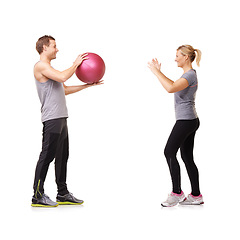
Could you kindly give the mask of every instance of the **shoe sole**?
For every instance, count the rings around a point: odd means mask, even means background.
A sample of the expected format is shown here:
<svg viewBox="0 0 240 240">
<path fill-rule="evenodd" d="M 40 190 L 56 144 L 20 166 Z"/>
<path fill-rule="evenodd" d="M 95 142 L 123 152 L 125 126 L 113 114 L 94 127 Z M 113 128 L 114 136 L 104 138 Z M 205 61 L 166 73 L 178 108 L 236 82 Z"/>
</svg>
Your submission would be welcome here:
<svg viewBox="0 0 240 240">
<path fill-rule="evenodd" d="M 199 203 L 180 203 L 180 205 L 194 206 L 201 205 L 205 203 L 203 202 Z"/>
<path fill-rule="evenodd" d="M 161 204 L 162 207 L 173 207 L 178 205 L 179 204 L 169 205 L 165 205 Z"/>
<path fill-rule="evenodd" d="M 80 205 L 84 203 L 85 202 L 80 203 L 76 203 L 65 201 L 67 202 L 62 202 L 58 201 L 56 202 L 60 205 Z"/>
<path fill-rule="evenodd" d="M 60 204 L 55 205 L 51 205 L 53 206 L 49 205 L 37 204 L 31 204 L 32 207 L 38 207 L 51 208 L 56 207 Z"/>
</svg>

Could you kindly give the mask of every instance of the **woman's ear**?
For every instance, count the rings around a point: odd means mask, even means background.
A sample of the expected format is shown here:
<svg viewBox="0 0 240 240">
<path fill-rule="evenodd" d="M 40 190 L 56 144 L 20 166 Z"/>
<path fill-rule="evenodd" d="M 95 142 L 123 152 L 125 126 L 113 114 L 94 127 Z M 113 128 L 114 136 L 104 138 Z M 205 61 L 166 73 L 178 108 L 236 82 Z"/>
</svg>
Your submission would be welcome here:
<svg viewBox="0 0 240 240">
<path fill-rule="evenodd" d="M 187 54 L 184 56 L 186 61 L 190 58 L 189 57 Z"/>
</svg>

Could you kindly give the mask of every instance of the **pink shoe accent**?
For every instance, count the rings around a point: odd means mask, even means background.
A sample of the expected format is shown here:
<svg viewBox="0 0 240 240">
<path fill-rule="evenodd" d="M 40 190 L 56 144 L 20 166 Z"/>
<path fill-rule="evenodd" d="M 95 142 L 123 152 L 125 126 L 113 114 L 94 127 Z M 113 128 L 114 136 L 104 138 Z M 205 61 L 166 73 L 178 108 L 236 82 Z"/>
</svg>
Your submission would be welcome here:
<svg viewBox="0 0 240 240">
<path fill-rule="evenodd" d="M 182 190 L 180 194 L 179 194 L 172 192 L 173 195 L 178 196 L 182 196 L 180 195 L 184 194 Z"/>
<path fill-rule="evenodd" d="M 198 198 L 202 197 L 202 194 L 201 194 L 198 196 L 193 196 L 191 193 L 190 195 L 194 198 Z"/>
</svg>

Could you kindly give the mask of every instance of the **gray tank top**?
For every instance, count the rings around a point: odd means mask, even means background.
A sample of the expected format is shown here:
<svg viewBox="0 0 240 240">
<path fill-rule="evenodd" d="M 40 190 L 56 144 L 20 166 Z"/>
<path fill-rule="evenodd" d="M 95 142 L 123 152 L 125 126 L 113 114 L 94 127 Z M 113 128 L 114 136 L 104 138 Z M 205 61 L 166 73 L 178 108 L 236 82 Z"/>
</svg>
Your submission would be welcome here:
<svg viewBox="0 0 240 240">
<path fill-rule="evenodd" d="M 38 94 L 41 104 L 41 109 L 42 119 L 41 117 L 42 122 L 43 122 L 54 119 L 61 118 L 67 118 L 68 116 L 68 112 L 66 104 L 65 94 L 63 84 L 59 82 L 49 79 L 46 83 L 41 83 L 35 79 Z"/>
</svg>

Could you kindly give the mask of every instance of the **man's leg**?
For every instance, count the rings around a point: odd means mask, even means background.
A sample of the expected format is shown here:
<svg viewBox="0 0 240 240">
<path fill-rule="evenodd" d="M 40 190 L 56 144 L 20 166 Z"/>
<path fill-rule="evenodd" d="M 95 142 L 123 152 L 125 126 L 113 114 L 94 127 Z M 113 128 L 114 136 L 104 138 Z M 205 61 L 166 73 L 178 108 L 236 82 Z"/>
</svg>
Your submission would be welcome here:
<svg viewBox="0 0 240 240">
<path fill-rule="evenodd" d="M 60 137 L 59 138 L 59 142 L 56 153 L 55 164 L 55 170 L 56 182 L 58 190 L 58 194 L 63 195 L 67 194 L 69 193 L 67 187 L 66 181 L 67 173 L 67 165 L 69 153 L 69 144 L 68 135 L 67 120 L 65 119 Z"/>
<path fill-rule="evenodd" d="M 40 154 L 35 173 L 34 186 L 33 185 L 34 191 L 34 197 L 38 199 L 39 198 L 41 198 L 44 193 L 44 183 L 50 163 L 52 162 L 55 157 L 58 144 L 61 131 L 62 127 L 61 119 L 53 119 L 55 120 L 50 120 L 43 123 L 43 133 L 42 150 Z"/>
<path fill-rule="evenodd" d="M 68 135 L 67 120 L 65 120 L 65 123 L 63 127 L 62 132 L 60 137 L 55 160 L 55 167 L 56 181 L 58 189 L 58 192 L 56 200 L 58 204 L 63 205 L 80 205 L 85 201 L 76 198 L 68 191 L 66 182 L 67 172 L 67 165 L 69 153 L 69 144 Z"/>
</svg>

